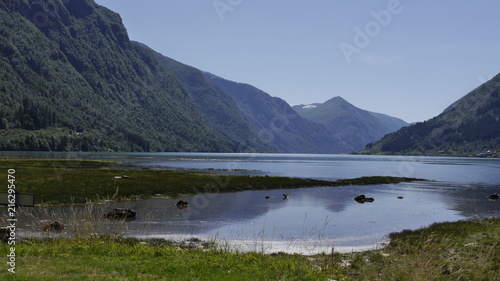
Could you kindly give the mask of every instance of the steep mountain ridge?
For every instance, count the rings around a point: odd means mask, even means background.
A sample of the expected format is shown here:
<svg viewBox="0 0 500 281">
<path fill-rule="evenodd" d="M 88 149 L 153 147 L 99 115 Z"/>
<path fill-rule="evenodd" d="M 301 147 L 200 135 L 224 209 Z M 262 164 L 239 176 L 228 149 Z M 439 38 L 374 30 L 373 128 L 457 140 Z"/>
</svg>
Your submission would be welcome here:
<svg viewBox="0 0 500 281">
<path fill-rule="evenodd" d="M 442 155 L 450 155 L 461 156 L 474 155 L 491 150 L 500 149 L 500 74 L 481 85 L 448 107 L 439 115 L 429 120 L 406 127 L 394 133 L 387 135 L 379 141 L 369 145 L 361 153 L 371 154 L 375 153 L 392 154 Z"/>
<path fill-rule="evenodd" d="M 173 72 L 176 76 L 185 86 L 205 120 L 222 134 L 232 141 L 236 152 L 251 152 L 255 151 L 266 152 L 275 152 L 274 148 L 264 143 L 258 138 L 256 133 L 236 104 L 232 97 L 213 84 L 204 76 L 203 72 L 193 67 L 183 64 L 152 50 L 160 62 Z M 145 44 L 135 43 L 148 48 Z"/>
<path fill-rule="evenodd" d="M 159 62 L 151 51 L 131 43 L 119 15 L 89 0 L 51 1 L 29 1 L 1 0 L 0 5 L 0 150 L 77 150 L 152 151 L 235 151 L 234 144 L 204 120 L 189 94 L 175 75 Z"/>
</svg>

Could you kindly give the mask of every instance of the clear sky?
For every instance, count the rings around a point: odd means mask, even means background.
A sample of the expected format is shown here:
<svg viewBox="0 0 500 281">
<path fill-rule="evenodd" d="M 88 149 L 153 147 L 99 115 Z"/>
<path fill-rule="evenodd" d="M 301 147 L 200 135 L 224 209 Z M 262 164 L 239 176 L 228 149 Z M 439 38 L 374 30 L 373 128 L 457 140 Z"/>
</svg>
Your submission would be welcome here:
<svg viewBox="0 0 500 281">
<path fill-rule="evenodd" d="M 362 1 L 340 0 L 149 0 L 95 0 L 100 4 L 120 14 L 132 40 L 142 42 L 166 56 L 233 81 L 247 83 L 283 99 L 292 105 L 322 102 L 336 96 L 342 97 L 357 107 L 398 117 L 408 122 L 423 121 L 438 115 L 449 105 L 500 72 L 500 0 L 473 1 L 459 0 L 369 0 Z"/>
</svg>

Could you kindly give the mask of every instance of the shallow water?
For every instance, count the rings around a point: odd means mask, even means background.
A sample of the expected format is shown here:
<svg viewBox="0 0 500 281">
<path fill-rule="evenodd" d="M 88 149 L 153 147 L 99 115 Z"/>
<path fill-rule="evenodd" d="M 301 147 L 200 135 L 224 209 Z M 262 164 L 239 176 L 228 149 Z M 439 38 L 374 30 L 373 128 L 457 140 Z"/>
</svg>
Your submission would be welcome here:
<svg viewBox="0 0 500 281">
<path fill-rule="evenodd" d="M 116 206 L 131 208 L 137 212 L 137 218 L 133 221 L 117 224 L 102 220 L 98 222 L 106 232 L 117 232 L 136 237 L 189 238 L 213 239 L 224 245 L 241 249 L 274 252 L 278 251 L 307 253 L 330 252 L 333 246 L 338 251 L 360 250 L 377 247 L 385 240 L 388 233 L 409 229 L 417 229 L 437 222 L 500 216 L 500 201 L 489 200 L 487 196 L 495 192 L 500 193 L 500 159 L 378 156 L 323 155 L 241 154 L 149 154 L 145 153 L 93 154 L 77 154 L 69 156 L 55 153 L 55 157 L 123 160 L 137 165 L 205 169 L 215 172 L 327 179 L 351 178 L 363 176 L 386 175 L 426 178 L 433 181 L 385 185 L 326 187 L 286 190 L 248 191 L 235 193 L 203 194 L 176 199 L 158 198 L 134 202 L 121 203 Z M 360 192 L 376 200 L 372 203 L 359 204 L 352 199 Z M 58 210 L 60 217 L 68 217 L 76 211 L 68 208 Z M 190 206 L 185 209 L 179 209 L 174 205 L 179 199 L 189 202 Z M 289 194 L 288 200 L 283 200 L 283 193 Z M 109 209 L 115 205 L 102 207 Z"/>
</svg>

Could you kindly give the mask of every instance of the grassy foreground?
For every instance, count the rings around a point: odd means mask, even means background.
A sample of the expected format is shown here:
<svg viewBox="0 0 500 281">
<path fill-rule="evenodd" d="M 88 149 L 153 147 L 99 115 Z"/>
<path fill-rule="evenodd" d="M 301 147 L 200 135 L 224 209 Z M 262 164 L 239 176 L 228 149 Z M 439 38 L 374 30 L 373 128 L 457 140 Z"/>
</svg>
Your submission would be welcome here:
<svg viewBox="0 0 500 281">
<path fill-rule="evenodd" d="M 393 177 L 368 177 L 335 181 L 327 181 L 282 177 L 248 176 L 224 175 L 167 170 L 139 169 L 123 165 L 117 162 L 76 160 L 51 160 L 24 159 L 20 160 L 0 160 L 0 171 L 4 170 L 6 175 L 8 169 L 16 169 L 16 191 L 35 193 L 35 203 L 55 204 L 60 203 L 84 203 L 89 200 L 93 201 L 105 199 L 138 199 L 151 197 L 158 194 L 171 197 L 206 192 L 231 192 L 249 190 L 256 190 L 326 186 L 384 184 L 418 180 L 420 179 Z M 123 177 L 118 179 L 114 177 Z"/>
<path fill-rule="evenodd" d="M 269 255 L 258 253 L 232 253 L 209 243 L 194 247 L 189 243 L 181 245 L 156 240 L 140 241 L 136 239 L 111 237 L 32 240 L 27 240 L 16 245 L 17 264 L 15 274 L 7 272 L 5 262 L 0 274 L 0 280 L 192 280 L 498 280 L 500 269 L 500 219 L 490 219 L 477 222 L 466 221 L 435 224 L 427 228 L 415 231 L 405 231 L 391 235 L 391 243 L 384 249 L 359 253 L 343 254 L 338 253 L 310 256 L 279 254 Z M 1 243 L 0 248 L 2 253 L 7 253 L 10 246 Z"/>
</svg>

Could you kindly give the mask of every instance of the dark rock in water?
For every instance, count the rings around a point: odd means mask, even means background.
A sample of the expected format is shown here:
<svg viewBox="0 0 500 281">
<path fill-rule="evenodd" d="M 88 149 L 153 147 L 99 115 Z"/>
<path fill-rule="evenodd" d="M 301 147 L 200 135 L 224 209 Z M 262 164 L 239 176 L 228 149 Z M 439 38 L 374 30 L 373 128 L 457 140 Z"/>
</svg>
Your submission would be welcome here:
<svg viewBox="0 0 500 281">
<path fill-rule="evenodd" d="M 366 198 L 364 194 L 360 194 L 354 198 L 355 201 L 359 203 L 365 203 L 366 199 Z"/>
<path fill-rule="evenodd" d="M 42 229 L 44 231 L 49 231 L 60 232 L 64 230 L 65 229 L 65 225 L 62 223 L 58 221 L 54 221 L 54 222 L 49 223 L 43 226 Z"/>
<path fill-rule="evenodd" d="M 496 193 L 495 193 L 491 195 L 490 194 L 489 198 L 495 200 L 499 199 L 499 195 Z"/>
<path fill-rule="evenodd" d="M 121 219 L 130 220 L 135 219 L 136 215 L 136 212 L 130 209 L 124 208 L 116 208 L 111 211 L 105 214 L 104 217 L 108 219 L 115 219 L 119 220 Z"/>
<path fill-rule="evenodd" d="M 360 194 L 354 198 L 355 201 L 361 204 L 362 204 L 366 202 L 374 202 L 374 198 L 368 197 L 367 198 L 364 194 Z"/>
<path fill-rule="evenodd" d="M 189 203 L 181 200 L 178 202 L 177 202 L 176 206 L 178 206 L 176 207 L 180 209 L 187 208 L 189 205 Z"/>
</svg>

